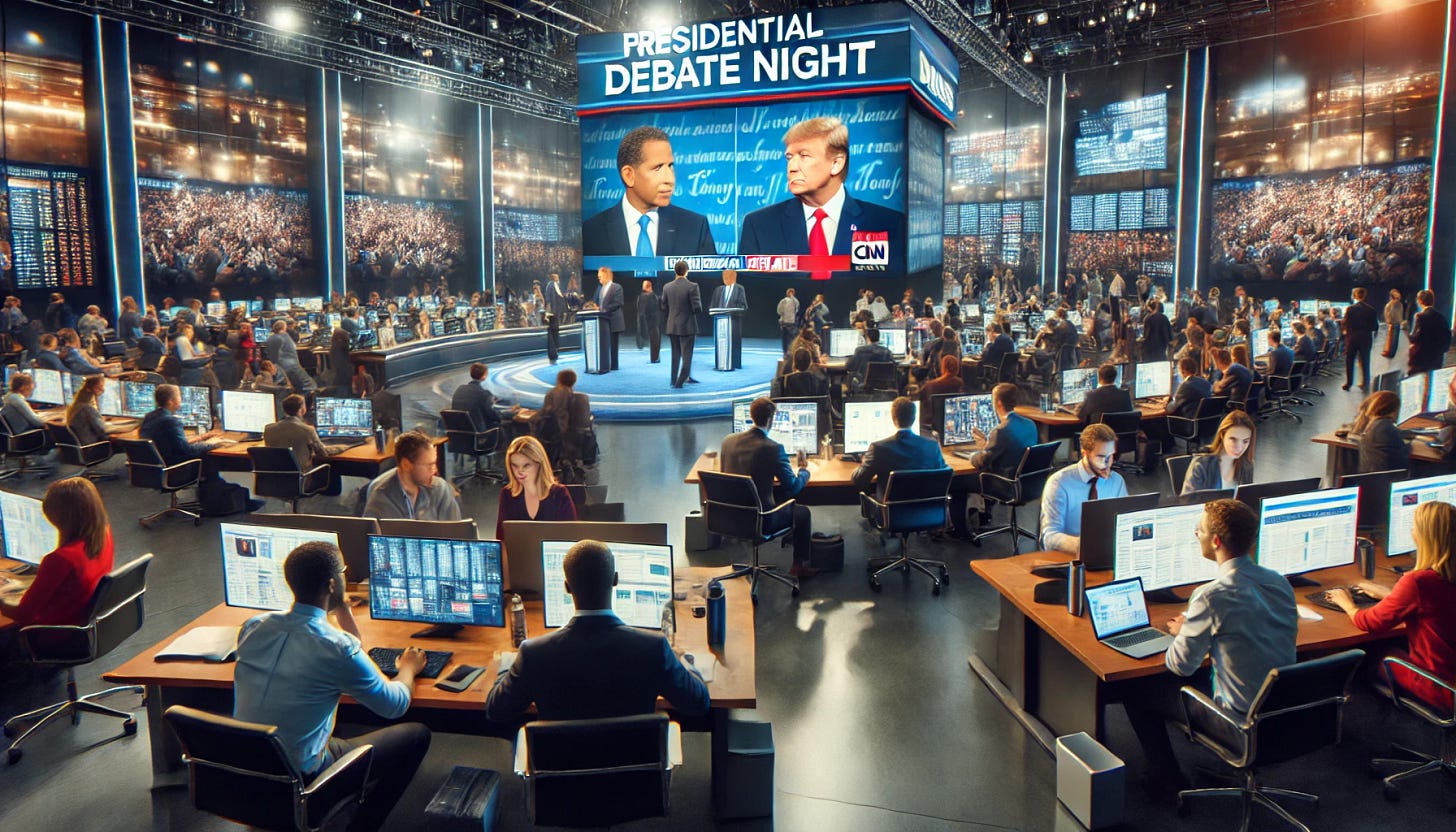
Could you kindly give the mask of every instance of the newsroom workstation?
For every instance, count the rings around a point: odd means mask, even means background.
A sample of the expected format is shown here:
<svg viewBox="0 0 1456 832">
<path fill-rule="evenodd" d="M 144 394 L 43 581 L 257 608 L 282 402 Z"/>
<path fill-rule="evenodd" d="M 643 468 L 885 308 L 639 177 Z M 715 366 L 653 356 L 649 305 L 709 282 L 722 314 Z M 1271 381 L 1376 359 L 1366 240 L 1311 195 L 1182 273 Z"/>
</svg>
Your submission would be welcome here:
<svg viewBox="0 0 1456 832">
<path fill-rule="evenodd" d="M 0 712 L 7 751 L 0 806 L 16 828 L 776 828 L 1225 828 L 1241 808 L 1258 828 L 1436 827 L 1449 807 L 1456 666 L 1456 360 L 1451 349 L 1456 250 L 1451 5 L 1437 0 L 1283 0 L 1272 2 L 701 3 L 378 2 L 94 3 L 18 0 L 0 18 L 0 316 Z"/>
</svg>

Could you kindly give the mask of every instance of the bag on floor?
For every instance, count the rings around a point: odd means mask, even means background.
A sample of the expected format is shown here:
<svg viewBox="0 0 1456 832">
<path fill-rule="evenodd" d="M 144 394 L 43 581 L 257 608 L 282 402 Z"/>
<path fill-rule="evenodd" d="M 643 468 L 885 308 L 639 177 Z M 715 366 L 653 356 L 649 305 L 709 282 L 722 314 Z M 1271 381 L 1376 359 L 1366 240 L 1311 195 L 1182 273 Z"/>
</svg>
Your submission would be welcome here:
<svg viewBox="0 0 1456 832">
<path fill-rule="evenodd" d="M 209 516 L 228 516 L 245 512 L 248 508 L 249 492 L 246 487 L 220 479 L 200 481 L 198 488 L 198 499 L 202 514 Z"/>
</svg>

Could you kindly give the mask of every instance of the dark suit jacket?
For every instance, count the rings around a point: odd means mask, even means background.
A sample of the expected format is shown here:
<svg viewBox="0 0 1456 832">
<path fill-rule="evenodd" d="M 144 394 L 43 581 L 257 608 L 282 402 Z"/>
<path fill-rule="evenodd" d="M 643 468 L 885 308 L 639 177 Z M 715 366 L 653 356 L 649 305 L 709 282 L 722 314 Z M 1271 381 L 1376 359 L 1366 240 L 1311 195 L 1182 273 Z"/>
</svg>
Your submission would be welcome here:
<svg viewBox="0 0 1456 832">
<path fill-rule="evenodd" d="M 1442 366 L 1445 354 L 1451 343 L 1449 324 L 1436 309 L 1425 309 L 1414 316 L 1408 355 L 1408 373 L 1413 374 L 1438 369 Z"/>
<path fill-rule="evenodd" d="M 1358 441 L 1358 473 L 1369 473 L 1379 471 L 1409 469 L 1411 456 L 1409 444 L 1393 420 L 1389 419 L 1378 419 L 1368 426 Z"/>
<path fill-rule="evenodd" d="M 809 481 L 808 470 L 795 473 L 784 447 L 755 425 L 746 430 L 729 436 L 723 440 L 720 457 L 723 472 L 750 476 L 753 480 L 763 508 L 767 509 L 777 505 L 779 501 L 795 497 Z M 780 487 L 775 489 L 775 479 Z"/>
<path fill-rule="evenodd" d="M 452 396 L 450 409 L 464 411 L 470 414 L 477 429 L 482 431 L 499 425 L 500 419 L 494 408 L 494 396 L 478 382 L 472 380 L 457 387 Z"/>
<path fill-rule="evenodd" d="M 1161 311 L 1147 317 L 1144 321 L 1142 355 L 1143 361 L 1157 361 L 1166 360 L 1168 348 L 1172 341 L 1173 337 L 1171 325 L 1167 317 Z"/>
<path fill-rule="evenodd" d="M 659 226 L 654 256 L 695 255 L 712 255 L 717 253 L 709 224 L 705 216 L 680 207 L 669 205 L 657 209 Z M 584 222 L 582 228 L 582 251 L 585 256 L 631 256 L 631 249 L 621 203 L 619 201 Z M 634 229 L 630 232 L 635 236 L 639 230 Z"/>
<path fill-rule="evenodd" d="M 643 293 L 637 297 L 636 316 L 637 332 L 641 335 L 656 333 L 660 334 L 662 327 L 662 310 L 659 296 L 655 293 L 651 294 Z"/>
<path fill-rule="evenodd" d="M 787 397 L 808 397 L 828 395 L 829 390 L 827 378 L 812 371 L 796 371 L 784 376 L 782 383 L 783 395 Z"/>
<path fill-rule="evenodd" d="M 985 346 L 980 360 L 981 364 L 994 370 L 999 369 L 1002 358 L 1006 355 L 1015 352 L 1015 344 L 1008 334 L 1002 333 L 995 338 L 991 343 Z"/>
<path fill-rule="evenodd" d="M 191 443 L 187 441 L 182 422 L 170 412 L 162 408 L 157 408 L 147 414 L 143 419 L 138 431 L 139 438 L 151 440 L 156 446 L 167 465 L 173 465 L 187 460 L 201 458 L 210 448 L 209 443 Z"/>
<path fill-rule="evenodd" d="M 34 356 L 33 365 L 38 368 L 50 369 L 65 373 L 70 372 L 57 352 L 52 351 L 42 350 Z"/>
<path fill-rule="evenodd" d="M 1291 370 L 1294 359 L 1293 351 L 1287 346 L 1282 343 L 1276 347 L 1271 348 L 1267 354 L 1270 374 L 1280 376 L 1288 375 Z"/>
<path fill-rule="evenodd" d="M 1127 390 L 1109 385 L 1102 385 L 1088 392 L 1079 407 L 1076 416 L 1085 424 L 1097 423 L 1103 413 L 1131 411 L 1135 409 L 1131 395 Z"/>
<path fill-rule="evenodd" d="M 1193 376 L 1183 381 L 1176 391 L 1167 408 L 1167 414 L 1191 419 L 1196 415 L 1200 402 L 1204 399 L 1213 395 L 1211 383 L 1205 378 L 1201 376 Z"/>
<path fill-rule="evenodd" d="M 1378 314 L 1374 308 L 1362 301 L 1350 305 L 1345 311 L 1345 333 L 1348 346 L 1357 347 L 1365 347 L 1371 344 L 1373 334 L 1377 330 L 1379 322 Z"/>
<path fill-rule="evenodd" d="M 487 719 L 500 722 L 511 721 L 535 703 L 539 720 L 591 719 L 654 713 L 659 695 L 666 697 L 675 710 L 691 715 L 706 714 L 711 700 L 703 680 L 683 666 L 662 634 L 629 627 L 614 615 L 575 617 L 560 629 L 525 641 L 509 671 L 499 678 L 488 696 L 485 709 Z"/>
<path fill-rule="evenodd" d="M 808 230 L 801 201 L 795 197 L 749 213 L 743 220 L 739 253 L 745 255 L 762 254 L 805 255 L 809 253 Z M 902 263 L 906 252 L 905 217 L 903 212 L 857 199 L 846 193 L 831 255 L 849 255 L 853 230 L 889 233 L 889 250 L 892 263 L 898 258 Z"/>
<path fill-rule="evenodd" d="M 978 469 L 1009 477 L 1014 474 L 1024 454 L 1025 450 L 1038 442 L 1038 432 L 1035 424 L 1029 419 L 1013 412 L 988 436 L 986 448 L 975 456 L 973 462 Z"/>
<path fill-rule="evenodd" d="M 569 307 L 566 300 L 557 283 L 548 280 L 543 286 L 543 297 L 547 313 L 554 316 L 559 320 L 567 314 Z"/>
<path fill-rule="evenodd" d="M 862 464 L 854 471 L 852 478 L 855 486 L 867 494 L 873 485 L 882 496 L 889 473 L 898 470 L 936 470 L 948 467 L 936 441 L 919 436 L 908 428 L 898 430 L 894 435 L 871 443 L 863 458 Z"/>
<path fill-rule="evenodd" d="M 1222 483 L 1218 455 L 1213 453 L 1196 454 L 1191 461 L 1180 493 L 1184 495 L 1206 490 L 1217 490 L 1227 487 L 1249 484 L 1252 480 L 1252 467 L 1245 467 L 1242 475 L 1236 475 L 1237 482 L 1230 484 Z"/>
<path fill-rule="evenodd" d="M 608 319 L 610 332 L 625 332 L 625 320 L 623 312 L 624 300 L 624 294 L 621 285 L 614 281 L 604 286 L 598 286 L 597 292 L 595 296 L 598 306 Z"/>
<path fill-rule="evenodd" d="M 669 335 L 696 335 L 698 331 L 698 315 L 702 310 L 700 290 L 696 283 L 684 277 L 670 281 L 661 291 L 661 307 L 665 315 L 665 324 L 664 331 Z"/>
<path fill-rule="evenodd" d="M 863 380 L 867 370 L 867 366 L 871 363 L 894 362 L 894 357 L 888 348 L 876 343 L 874 344 L 866 344 L 859 346 L 846 362 L 846 371 L 857 380 Z"/>
<path fill-rule="evenodd" d="M 1252 371 L 1241 364 L 1235 362 L 1230 364 L 1228 370 L 1213 388 L 1213 395 L 1228 395 L 1231 401 L 1245 401 L 1254 379 Z"/>
<path fill-rule="evenodd" d="M 721 285 L 715 288 L 711 299 L 710 308 L 729 308 L 748 309 L 748 303 L 745 288 L 740 284 L 735 284 L 733 298 L 729 301 L 725 299 L 727 285 Z"/>
</svg>

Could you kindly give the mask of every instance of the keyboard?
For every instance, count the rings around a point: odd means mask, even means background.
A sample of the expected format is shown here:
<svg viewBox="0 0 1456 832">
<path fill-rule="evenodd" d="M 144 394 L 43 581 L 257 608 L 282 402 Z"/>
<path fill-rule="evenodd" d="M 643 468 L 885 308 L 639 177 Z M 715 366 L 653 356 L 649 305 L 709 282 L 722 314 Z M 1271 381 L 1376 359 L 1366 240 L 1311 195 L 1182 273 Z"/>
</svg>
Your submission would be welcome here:
<svg viewBox="0 0 1456 832">
<path fill-rule="evenodd" d="M 396 662 L 403 652 L 402 648 L 374 647 L 368 650 L 368 654 L 386 676 L 393 677 L 398 673 Z M 417 674 L 418 678 L 434 678 L 438 676 L 449 662 L 453 655 L 452 651 L 442 651 L 426 650 L 426 665 L 421 672 Z"/>
<path fill-rule="evenodd" d="M 342 441 L 328 441 L 325 448 L 330 451 L 330 455 L 337 455 L 353 448 L 361 446 L 374 441 L 372 436 L 364 438 L 349 438 Z"/>
<path fill-rule="evenodd" d="M 953 451 L 953 455 L 961 459 L 970 460 L 979 450 L 975 448 L 960 448 Z"/>
<path fill-rule="evenodd" d="M 1337 612 L 1344 612 L 1341 608 L 1329 600 L 1326 589 L 1307 594 L 1305 597 L 1307 601 L 1316 606 Z M 1356 586 L 1331 587 L 1346 589 L 1351 595 L 1356 606 L 1363 609 L 1373 606 L 1378 603 L 1378 599 L 1372 598 Z"/>
<path fill-rule="evenodd" d="M 1071 415 L 1075 415 L 1079 407 L 1079 404 L 1064 404 L 1057 407 L 1056 412 L 1063 413 Z"/>
<path fill-rule="evenodd" d="M 1158 638 L 1162 637 L 1166 634 L 1156 629 L 1148 629 L 1106 639 L 1106 643 L 1120 647 L 1131 647 Z"/>
</svg>

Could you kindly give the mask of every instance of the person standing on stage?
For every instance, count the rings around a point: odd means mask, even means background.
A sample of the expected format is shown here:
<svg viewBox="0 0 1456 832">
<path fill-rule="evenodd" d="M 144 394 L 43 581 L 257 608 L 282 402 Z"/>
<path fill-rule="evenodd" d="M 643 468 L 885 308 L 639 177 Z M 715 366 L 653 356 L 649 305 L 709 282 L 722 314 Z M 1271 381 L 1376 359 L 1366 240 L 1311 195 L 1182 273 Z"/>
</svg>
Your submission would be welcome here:
<svg viewBox="0 0 1456 832">
<path fill-rule="evenodd" d="M 1376 310 L 1365 302 L 1367 292 L 1364 287 L 1355 287 L 1352 292 L 1352 303 L 1345 311 L 1345 330 L 1347 379 L 1341 389 L 1349 390 L 1355 380 L 1354 369 L 1357 359 L 1361 365 L 1362 375 L 1361 392 L 1367 392 L 1370 384 L 1370 360 L 1374 334 L 1378 327 L 1378 316 Z"/>
<path fill-rule="evenodd" d="M 597 272 L 600 285 L 594 301 L 596 308 L 606 315 L 610 333 L 610 371 L 616 371 L 619 367 L 619 349 L 621 333 L 625 330 L 625 319 L 622 311 L 624 303 L 622 287 L 614 283 L 612 269 L 602 266 Z"/>
<path fill-rule="evenodd" d="M 785 297 L 779 301 L 777 308 L 778 321 L 781 331 L 781 341 L 784 354 L 788 355 L 789 347 L 798 333 L 798 318 L 800 305 L 795 296 L 795 289 L 791 287 L 786 290 Z"/>
<path fill-rule="evenodd" d="M 649 347 L 650 363 L 660 363 L 660 351 L 662 335 L 662 310 L 659 297 L 653 291 L 653 284 L 651 280 L 644 280 L 641 293 L 637 300 L 637 345 L 639 350 L 645 345 Z"/>
<path fill-rule="evenodd" d="M 685 383 L 698 383 L 691 376 L 692 355 L 698 328 L 698 315 L 702 310 L 700 290 L 696 283 L 687 279 L 688 267 L 685 261 L 678 261 L 674 267 L 675 279 L 666 285 L 660 301 L 665 320 L 665 330 L 670 340 L 670 360 L 671 384 L 673 388 L 681 389 Z"/>
<path fill-rule="evenodd" d="M 551 273 L 543 292 L 547 329 L 547 348 L 548 358 L 551 364 L 557 363 L 560 351 L 560 326 L 569 309 L 566 298 L 560 286 L 559 274 Z"/>
<path fill-rule="evenodd" d="M 746 310 L 748 306 L 745 289 L 736 285 L 736 270 L 724 270 L 723 275 L 723 284 L 714 291 L 710 308 L 734 308 Z"/>
</svg>

